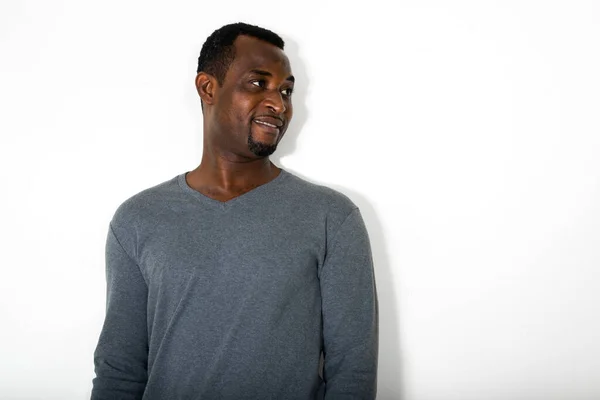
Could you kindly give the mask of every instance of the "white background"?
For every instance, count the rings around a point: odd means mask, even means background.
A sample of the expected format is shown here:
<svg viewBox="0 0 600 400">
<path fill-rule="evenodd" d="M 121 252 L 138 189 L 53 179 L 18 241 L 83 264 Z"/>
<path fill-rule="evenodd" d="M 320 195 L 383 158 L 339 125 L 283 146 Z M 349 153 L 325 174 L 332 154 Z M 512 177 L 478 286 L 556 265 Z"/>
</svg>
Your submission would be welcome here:
<svg viewBox="0 0 600 400">
<path fill-rule="evenodd" d="M 297 84 L 294 121 L 272 161 L 308 180 L 336 188 L 354 200 L 363 212 L 372 240 L 380 305 L 379 400 L 600 399 L 600 4 L 592 1 L 368 1 L 364 2 L 144 1 L 1 1 L 0 6 L 0 104 L 1 262 L 0 399 L 89 399 L 93 369 L 93 354 L 103 320 L 105 299 L 104 246 L 109 221 L 117 206 L 132 194 L 196 167 L 200 160 L 202 137 L 200 104 L 193 84 L 198 54 L 207 35 L 226 23 L 244 21 L 272 29 L 284 38 Z"/>
</svg>

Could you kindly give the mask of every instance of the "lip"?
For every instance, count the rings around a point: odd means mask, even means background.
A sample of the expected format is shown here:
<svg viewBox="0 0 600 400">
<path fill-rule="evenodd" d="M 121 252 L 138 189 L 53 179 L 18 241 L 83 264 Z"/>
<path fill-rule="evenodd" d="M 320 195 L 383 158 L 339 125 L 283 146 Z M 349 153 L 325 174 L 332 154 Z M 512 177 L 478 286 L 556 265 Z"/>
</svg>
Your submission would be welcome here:
<svg viewBox="0 0 600 400">
<path fill-rule="evenodd" d="M 282 119 L 277 117 L 269 116 L 259 116 L 254 119 L 254 121 L 258 121 L 270 124 L 275 126 L 279 128 L 281 128 L 284 124 Z"/>
<path fill-rule="evenodd" d="M 262 120 L 254 119 L 253 123 L 268 133 L 273 134 L 279 134 L 280 131 L 280 127 L 274 126 L 272 126 L 273 124 L 266 125 L 265 122 L 261 121 Z"/>
</svg>

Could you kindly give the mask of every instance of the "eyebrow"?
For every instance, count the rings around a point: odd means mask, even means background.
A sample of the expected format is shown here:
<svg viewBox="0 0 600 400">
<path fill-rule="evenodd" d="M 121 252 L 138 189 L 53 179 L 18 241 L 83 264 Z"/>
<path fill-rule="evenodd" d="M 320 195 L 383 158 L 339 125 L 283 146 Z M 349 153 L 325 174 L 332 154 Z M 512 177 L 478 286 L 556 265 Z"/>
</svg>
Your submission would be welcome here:
<svg viewBox="0 0 600 400">
<path fill-rule="evenodd" d="M 258 75 L 271 77 L 273 76 L 270 72 L 262 70 L 255 69 L 248 71 L 251 73 L 257 74 Z M 285 79 L 292 82 L 295 82 L 295 77 L 292 75 L 290 75 L 290 76 Z"/>
</svg>

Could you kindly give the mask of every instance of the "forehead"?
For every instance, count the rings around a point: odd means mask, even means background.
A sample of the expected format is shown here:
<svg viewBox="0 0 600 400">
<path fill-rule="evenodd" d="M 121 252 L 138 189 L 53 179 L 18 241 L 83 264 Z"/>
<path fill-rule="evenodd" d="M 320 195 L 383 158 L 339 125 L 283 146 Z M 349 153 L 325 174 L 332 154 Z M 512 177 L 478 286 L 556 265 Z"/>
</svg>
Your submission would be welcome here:
<svg viewBox="0 0 600 400">
<path fill-rule="evenodd" d="M 235 58 L 228 71 L 237 76 L 254 69 L 266 70 L 276 76 L 281 74 L 284 79 L 291 75 L 291 66 L 289 60 L 283 51 L 276 46 L 264 41 L 249 36 L 241 35 L 235 39 L 234 45 L 236 49 Z"/>
</svg>

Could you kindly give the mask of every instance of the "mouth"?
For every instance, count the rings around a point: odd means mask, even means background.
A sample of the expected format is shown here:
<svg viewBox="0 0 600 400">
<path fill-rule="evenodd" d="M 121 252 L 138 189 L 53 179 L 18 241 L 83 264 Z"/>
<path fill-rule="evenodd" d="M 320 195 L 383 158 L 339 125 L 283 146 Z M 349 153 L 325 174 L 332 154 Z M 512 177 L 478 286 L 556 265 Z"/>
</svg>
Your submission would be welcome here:
<svg viewBox="0 0 600 400">
<path fill-rule="evenodd" d="M 260 120 L 255 119 L 254 121 L 253 119 L 253 123 L 255 123 L 263 130 L 269 133 L 274 134 L 279 134 L 280 130 L 280 127 L 276 125 L 275 124 Z"/>
</svg>

